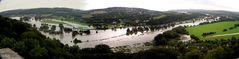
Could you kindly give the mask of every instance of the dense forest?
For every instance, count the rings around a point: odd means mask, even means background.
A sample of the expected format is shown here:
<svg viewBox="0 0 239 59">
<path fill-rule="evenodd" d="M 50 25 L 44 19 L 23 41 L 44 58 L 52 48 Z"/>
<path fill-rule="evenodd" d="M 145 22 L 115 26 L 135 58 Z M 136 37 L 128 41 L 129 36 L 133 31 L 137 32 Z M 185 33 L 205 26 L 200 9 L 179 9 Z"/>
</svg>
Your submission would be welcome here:
<svg viewBox="0 0 239 59">
<path fill-rule="evenodd" d="M 67 8 L 36 8 L 34 9 L 26 9 L 12 10 L 1 12 L 1 15 L 6 16 L 23 16 L 21 15 L 28 16 L 35 16 L 48 15 L 53 16 L 51 15 L 62 17 L 68 17 L 73 16 L 77 17 L 78 16 L 82 16 L 80 15 L 86 13 L 82 10 Z"/>
<path fill-rule="evenodd" d="M 172 10 L 170 11 L 181 12 L 185 12 L 192 13 L 205 14 L 219 16 L 226 16 L 235 18 L 239 18 L 238 15 L 239 17 L 239 12 L 226 11 L 222 10 L 209 10 L 195 9 L 187 9 L 189 10 L 185 9 L 181 9 L 183 10 Z"/>
<path fill-rule="evenodd" d="M 185 29 L 185 27 L 178 27 L 170 31 L 168 31 L 155 37 L 154 42 L 153 40 L 154 46 L 154 47 L 148 50 L 142 51 L 135 53 L 113 52 L 109 46 L 104 44 L 102 44 L 98 45 L 93 48 L 88 48 L 80 49 L 77 45 L 71 46 L 66 45 L 62 44 L 59 40 L 47 38 L 38 31 L 31 26 L 31 25 L 12 19 L 5 17 L 0 16 L 0 48 L 9 48 L 15 51 L 26 59 L 234 59 L 238 58 L 239 50 L 239 38 L 237 37 L 231 37 L 233 38 L 227 40 L 221 39 L 220 39 L 213 41 L 205 41 L 197 40 L 196 38 L 197 37 L 191 37 L 195 39 L 196 40 L 186 43 L 180 42 L 178 38 L 180 34 L 188 34 L 188 33 Z"/>
</svg>

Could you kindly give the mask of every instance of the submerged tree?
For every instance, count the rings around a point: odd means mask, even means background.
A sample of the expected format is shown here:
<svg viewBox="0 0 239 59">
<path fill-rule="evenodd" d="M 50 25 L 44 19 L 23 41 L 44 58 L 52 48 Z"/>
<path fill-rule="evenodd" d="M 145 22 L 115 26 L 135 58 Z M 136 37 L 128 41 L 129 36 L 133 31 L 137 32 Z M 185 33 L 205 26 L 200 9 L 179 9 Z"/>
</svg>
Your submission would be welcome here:
<svg viewBox="0 0 239 59">
<path fill-rule="evenodd" d="M 129 28 L 127 28 L 126 33 L 126 35 L 129 35 L 131 31 Z"/>
<path fill-rule="evenodd" d="M 73 44 L 82 43 L 82 41 L 77 39 L 76 37 L 73 42 L 75 43 Z"/>
<path fill-rule="evenodd" d="M 60 31 L 63 32 L 64 28 L 64 25 L 63 24 L 59 24 Z"/>
<path fill-rule="evenodd" d="M 55 31 L 56 29 L 56 25 L 52 25 L 51 30 L 51 31 Z"/>
</svg>

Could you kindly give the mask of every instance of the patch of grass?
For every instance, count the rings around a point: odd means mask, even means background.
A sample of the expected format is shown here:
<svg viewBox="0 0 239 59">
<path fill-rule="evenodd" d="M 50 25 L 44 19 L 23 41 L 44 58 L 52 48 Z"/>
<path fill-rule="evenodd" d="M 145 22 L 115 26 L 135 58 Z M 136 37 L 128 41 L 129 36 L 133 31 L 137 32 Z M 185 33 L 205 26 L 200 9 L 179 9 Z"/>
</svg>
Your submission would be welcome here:
<svg viewBox="0 0 239 59">
<path fill-rule="evenodd" d="M 70 24 L 66 23 L 57 21 L 49 20 L 45 19 L 47 20 L 42 20 L 41 22 L 52 24 L 63 24 L 69 26 L 73 26 Z M 78 29 L 88 29 L 89 28 L 88 25 L 84 25 L 80 24 L 78 25 L 83 25 L 81 27 L 75 28 Z M 76 23 L 72 21 L 68 21 L 66 22 L 71 22 L 77 24 L 79 23 Z M 62 20 L 65 21 L 67 20 Z"/>
<path fill-rule="evenodd" d="M 235 28 L 231 30 L 228 29 L 231 27 L 234 27 L 235 24 L 239 24 L 239 21 L 235 21 L 237 22 L 221 22 L 209 24 L 202 25 L 191 27 L 186 28 L 186 29 L 189 33 L 190 35 L 194 35 L 200 38 L 201 39 L 205 39 L 203 40 L 208 39 L 212 40 L 215 39 L 223 39 L 221 38 L 226 39 L 231 38 L 233 36 L 239 36 L 239 35 L 226 36 L 214 37 L 209 37 L 215 35 L 227 34 L 234 33 L 238 33 L 239 31 L 239 27 Z M 217 32 L 215 34 L 211 35 L 209 35 L 205 37 L 202 36 L 203 33 L 207 33 L 205 32 Z M 222 31 L 225 29 L 229 30 L 228 31 Z"/>
<path fill-rule="evenodd" d="M 66 24 L 63 22 L 58 22 L 50 20 L 43 20 L 41 22 L 48 23 L 57 24 L 61 24 L 59 23 Z"/>
<path fill-rule="evenodd" d="M 209 39 L 214 39 L 212 40 L 217 39 L 231 39 L 233 37 L 239 37 L 239 35 L 234 35 L 230 36 L 222 36 L 216 37 L 206 38 Z"/>
<path fill-rule="evenodd" d="M 152 18 L 154 19 L 159 19 L 167 16 L 165 15 L 161 15 L 163 16 L 158 16 Z"/>
<path fill-rule="evenodd" d="M 84 23 L 79 20 L 74 20 L 73 16 L 72 18 L 69 18 L 59 17 L 55 20 L 59 20 L 66 21 L 78 24 L 83 25 L 89 25 L 86 23 Z"/>
<path fill-rule="evenodd" d="M 42 20 L 44 21 L 40 21 L 44 23 L 55 24 L 64 24 L 68 26 L 72 26 L 71 25 L 63 22 L 59 22 L 50 20 Z"/>
</svg>

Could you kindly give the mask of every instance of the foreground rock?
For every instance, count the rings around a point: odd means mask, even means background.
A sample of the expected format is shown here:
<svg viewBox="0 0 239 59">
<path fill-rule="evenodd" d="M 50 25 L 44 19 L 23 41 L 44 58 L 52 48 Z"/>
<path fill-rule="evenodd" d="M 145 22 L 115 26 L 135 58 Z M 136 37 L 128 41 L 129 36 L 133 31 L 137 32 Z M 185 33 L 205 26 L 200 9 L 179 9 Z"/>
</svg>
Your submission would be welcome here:
<svg viewBox="0 0 239 59">
<path fill-rule="evenodd" d="M 25 59 L 19 55 L 17 54 L 19 53 L 17 53 L 12 50 L 8 48 L 2 48 L 4 49 L 0 49 L 0 55 L 1 57 L 0 58 L 3 59 Z"/>
</svg>

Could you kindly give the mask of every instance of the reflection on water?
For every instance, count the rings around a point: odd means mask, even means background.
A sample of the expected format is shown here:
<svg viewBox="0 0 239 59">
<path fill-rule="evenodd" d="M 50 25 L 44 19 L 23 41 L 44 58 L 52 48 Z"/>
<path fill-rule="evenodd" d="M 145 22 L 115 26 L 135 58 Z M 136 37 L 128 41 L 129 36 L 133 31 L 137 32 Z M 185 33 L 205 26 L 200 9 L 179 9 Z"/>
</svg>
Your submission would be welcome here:
<svg viewBox="0 0 239 59">
<path fill-rule="evenodd" d="M 73 41 L 75 37 L 76 38 L 82 41 L 82 43 L 78 43 L 77 46 L 78 44 L 80 48 L 94 47 L 95 45 L 102 44 L 106 44 L 112 47 L 122 46 L 129 45 L 133 45 L 135 44 L 149 42 L 153 40 L 155 36 L 159 34 L 172 29 L 173 28 L 180 26 L 188 26 L 199 25 L 201 23 L 206 22 L 217 21 L 213 19 L 206 20 L 202 19 L 202 20 L 193 21 L 189 22 L 185 22 L 182 24 L 178 24 L 173 27 L 169 27 L 165 29 L 161 29 L 157 31 L 151 32 L 147 32 L 143 33 L 139 32 L 136 34 L 130 35 L 126 35 L 126 32 L 127 28 L 117 29 L 115 30 L 108 29 L 106 30 L 90 30 L 91 34 L 89 35 L 76 35 L 73 39 L 71 32 L 67 33 L 63 32 L 63 34 L 55 35 L 57 34 L 51 34 L 43 32 L 40 32 L 43 34 L 51 38 L 55 38 L 60 40 L 63 44 L 74 45 Z M 38 29 L 41 25 L 41 22 L 32 19 L 32 20 L 27 23 L 29 23 L 33 25 L 34 23 Z M 48 24 L 51 25 L 55 25 L 57 26 L 56 30 L 60 30 L 58 26 L 58 24 Z M 65 27 L 69 27 L 72 28 L 71 26 L 64 25 Z M 82 25 L 73 24 L 76 26 L 80 26 Z M 133 27 L 128 27 L 128 28 L 132 28 Z"/>
</svg>

